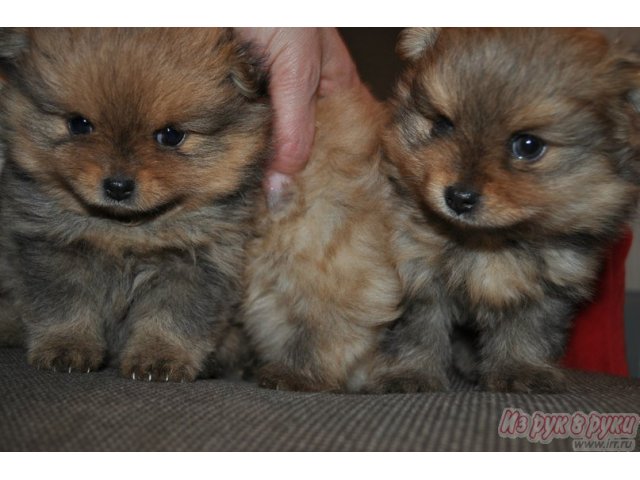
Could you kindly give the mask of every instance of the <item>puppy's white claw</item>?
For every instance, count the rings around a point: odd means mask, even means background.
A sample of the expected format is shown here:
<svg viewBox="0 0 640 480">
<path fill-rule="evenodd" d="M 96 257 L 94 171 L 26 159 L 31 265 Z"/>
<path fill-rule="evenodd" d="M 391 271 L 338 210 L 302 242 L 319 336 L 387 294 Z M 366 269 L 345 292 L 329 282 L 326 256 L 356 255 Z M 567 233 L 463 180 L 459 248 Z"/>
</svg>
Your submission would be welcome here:
<svg viewBox="0 0 640 480">
<path fill-rule="evenodd" d="M 91 369 L 90 371 L 90 368 L 88 368 L 86 373 L 90 373 Z"/>
<path fill-rule="evenodd" d="M 150 382 L 152 380 L 152 376 L 150 372 L 148 375 L 148 381 Z"/>
<path fill-rule="evenodd" d="M 135 380 L 136 378 L 135 372 L 133 372 L 132 375 L 132 379 Z"/>
<path fill-rule="evenodd" d="M 165 382 L 168 382 L 169 381 L 169 377 L 168 373 L 165 377 Z"/>
<path fill-rule="evenodd" d="M 69 367 L 68 369 L 68 373 L 72 373 L 72 367 Z"/>
</svg>

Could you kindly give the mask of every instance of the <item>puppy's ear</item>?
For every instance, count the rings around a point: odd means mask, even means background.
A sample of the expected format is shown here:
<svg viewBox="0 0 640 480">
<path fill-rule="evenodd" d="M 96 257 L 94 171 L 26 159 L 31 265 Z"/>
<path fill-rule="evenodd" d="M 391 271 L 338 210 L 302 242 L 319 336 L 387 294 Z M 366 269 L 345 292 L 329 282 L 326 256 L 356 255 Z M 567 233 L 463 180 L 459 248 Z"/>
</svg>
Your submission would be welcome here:
<svg viewBox="0 0 640 480">
<path fill-rule="evenodd" d="M 28 36 L 25 28 L 12 28 L 2 27 L 0 30 L 0 58 L 3 62 L 17 59 L 26 48 L 28 44 Z"/>
<path fill-rule="evenodd" d="M 26 29 L 22 28 L 8 28 L 4 27 L 0 29 L 0 82 L 4 82 L 10 76 L 16 62 L 28 46 L 28 37 Z"/>
<path fill-rule="evenodd" d="M 433 47 L 440 33 L 440 28 L 436 27 L 415 27 L 404 29 L 400 34 L 397 49 L 398 54 L 405 60 L 410 61 L 415 61 L 421 57 L 426 51 Z"/>
<path fill-rule="evenodd" d="M 230 78 L 242 95 L 251 100 L 255 100 L 267 96 L 268 86 L 268 77 L 262 61 L 254 54 L 250 45 L 238 45 L 236 48 L 235 57 L 231 67 Z"/>
</svg>

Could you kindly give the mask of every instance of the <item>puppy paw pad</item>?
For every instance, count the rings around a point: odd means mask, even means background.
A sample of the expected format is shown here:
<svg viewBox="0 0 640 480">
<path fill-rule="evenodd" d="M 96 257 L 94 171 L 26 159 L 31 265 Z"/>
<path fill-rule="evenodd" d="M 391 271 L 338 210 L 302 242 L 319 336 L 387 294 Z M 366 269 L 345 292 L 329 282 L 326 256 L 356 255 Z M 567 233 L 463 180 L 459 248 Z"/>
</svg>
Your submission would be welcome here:
<svg viewBox="0 0 640 480">
<path fill-rule="evenodd" d="M 483 384 L 487 390 L 503 392 L 524 393 L 543 393 L 562 392 L 566 390 L 566 381 L 565 376 L 560 370 L 550 367 L 523 366 L 519 368 L 511 368 L 504 371 L 499 371 L 490 373 L 483 379 Z"/>
<path fill-rule="evenodd" d="M 36 346 L 32 348 L 28 354 L 28 362 L 38 369 L 47 370 L 51 370 L 55 372 L 73 373 L 88 372 L 99 369 L 103 362 L 105 352 L 101 346 L 87 346 L 68 344 L 70 345 L 58 345 Z"/>
<path fill-rule="evenodd" d="M 155 358 L 144 355 L 134 355 L 127 355 L 122 361 L 120 369 L 123 376 L 135 380 L 150 382 L 174 382 L 191 381 L 195 380 L 200 369 L 198 365 L 194 362 L 187 362 L 173 358 L 169 358 L 165 357 Z"/>
</svg>

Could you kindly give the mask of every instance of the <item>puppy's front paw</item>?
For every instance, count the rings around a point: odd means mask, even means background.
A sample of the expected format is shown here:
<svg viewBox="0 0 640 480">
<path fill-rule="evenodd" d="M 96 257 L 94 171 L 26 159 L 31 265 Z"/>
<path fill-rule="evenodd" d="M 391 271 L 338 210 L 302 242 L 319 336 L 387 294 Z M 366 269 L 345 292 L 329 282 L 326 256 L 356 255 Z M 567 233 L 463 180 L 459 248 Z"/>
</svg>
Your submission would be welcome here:
<svg viewBox="0 0 640 480">
<path fill-rule="evenodd" d="M 313 392 L 328 391 L 335 392 L 340 391 L 338 384 L 331 384 L 325 381 L 293 372 L 289 369 L 277 364 L 273 363 L 261 367 L 258 372 L 258 380 L 260 387 L 278 390 Z"/>
<path fill-rule="evenodd" d="M 65 339 L 56 337 L 42 340 L 33 343 L 29 349 L 28 354 L 28 362 L 33 366 L 40 369 L 49 369 L 62 372 L 79 372 L 86 373 L 99 369 L 102 365 L 105 354 L 105 349 L 103 345 L 90 340 L 76 339 Z"/>
<path fill-rule="evenodd" d="M 375 378 L 362 389 L 363 393 L 377 394 L 400 393 L 414 393 L 425 392 L 446 391 L 449 387 L 449 382 L 445 375 L 432 373 L 408 370 L 389 372 Z"/>
<path fill-rule="evenodd" d="M 502 392 L 527 393 L 538 393 L 561 392 L 566 391 L 566 379 L 562 371 L 554 367 L 548 366 L 524 365 L 505 367 L 491 372 L 482 378 L 482 384 L 488 390 Z"/>
<path fill-rule="evenodd" d="M 292 391 L 299 390 L 299 381 L 291 374 L 273 365 L 268 365 L 261 368 L 258 373 L 258 383 L 260 387 L 275 390 L 290 390 Z"/>
<path fill-rule="evenodd" d="M 136 380 L 170 382 L 194 381 L 201 369 L 200 361 L 189 350 L 158 340 L 141 343 L 135 343 L 127 348 L 121 357 L 120 370 L 123 376 Z"/>
</svg>

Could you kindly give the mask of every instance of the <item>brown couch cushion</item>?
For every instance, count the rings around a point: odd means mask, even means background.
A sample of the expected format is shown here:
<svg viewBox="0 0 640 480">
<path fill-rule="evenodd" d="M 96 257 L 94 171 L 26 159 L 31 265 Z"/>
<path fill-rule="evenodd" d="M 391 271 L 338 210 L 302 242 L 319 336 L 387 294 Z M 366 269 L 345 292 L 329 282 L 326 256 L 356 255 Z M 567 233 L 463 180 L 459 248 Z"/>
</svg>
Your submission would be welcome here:
<svg viewBox="0 0 640 480">
<path fill-rule="evenodd" d="M 135 451 L 230 451 L 319 450 L 323 451 L 532 450 L 572 450 L 572 439 L 557 439 L 548 444 L 532 443 L 524 439 L 500 438 L 496 432 L 504 407 L 517 407 L 530 414 L 538 410 L 546 412 L 613 412 L 640 413 L 640 381 L 572 372 L 570 391 L 564 394 L 546 395 L 499 394 L 476 391 L 460 382 L 452 392 L 397 395 L 350 395 L 294 393 L 260 389 L 251 383 L 216 380 L 202 380 L 187 384 L 138 382 L 119 377 L 113 369 L 83 375 L 39 371 L 27 365 L 23 350 L 0 348 L 0 450 Z"/>
</svg>

